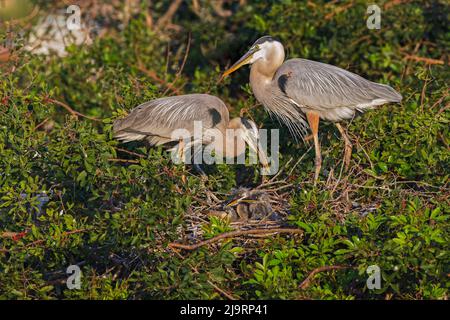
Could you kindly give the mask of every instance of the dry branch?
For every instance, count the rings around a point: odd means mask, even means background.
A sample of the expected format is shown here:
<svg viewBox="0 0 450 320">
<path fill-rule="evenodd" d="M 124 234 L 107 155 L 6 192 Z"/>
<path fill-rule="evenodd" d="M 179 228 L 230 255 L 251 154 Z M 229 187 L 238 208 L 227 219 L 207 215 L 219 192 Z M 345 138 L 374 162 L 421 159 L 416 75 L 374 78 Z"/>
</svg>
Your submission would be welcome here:
<svg viewBox="0 0 450 320">
<path fill-rule="evenodd" d="M 139 162 L 139 160 L 125 159 L 114 158 L 111 158 L 107 160 L 111 162 L 128 163 L 133 163 L 138 164 Z"/>
<path fill-rule="evenodd" d="M 182 0 L 174 0 L 169 7 L 165 14 L 159 18 L 156 24 L 156 29 L 160 29 L 164 26 L 168 24 L 169 24 L 182 2 Z"/>
<path fill-rule="evenodd" d="M 336 15 L 344 11 L 345 11 L 350 8 L 354 5 L 353 2 L 351 2 L 349 3 L 344 5 L 340 7 L 338 7 L 333 11 L 324 16 L 325 20 L 329 20 L 333 18 Z"/>
<path fill-rule="evenodd" d="M 168 246 L 171 248 L 176 248 L 188 250 L 194 250 L 198 248 L 218 241 L 222 239 L 234 238 L 235 237 L 247 235 L 259 235 L 263 234 L 268 235 L 275 233 L 286 233 L 299 234 L 303 234 L 303 230 L 295 228 L 266 228 L 268 229 L 263 229 L 243 230 L 227 232 L 219 235 L 207 240 L 205 240 L 195 244 L 190 244 L 170 243 Z"/>
<path fill-rule="evenodd" d="M 443 65 L 445 61 L 436 59 L 429 58 L 406 54 L 405 57 L 405 59 L 420 62 L 425 62 L 426 64 L 437 65 L 435 64 L 442 65 Z"/>
<path fill-rule="evenodd" d="M 223 8 L 224 4 L 224 1 L 222 0 L 214 0 L 216 1 L 212 1 L 211 5 L 215 13 L 219 16 L 223 18 L 226 18 L 232 15 L 232 12 Z"/>
<path fill-rule="evenodd" d="M 137 65 L 138 70 L 139 70 L 144 73 L 151 78 L 159 83 L 163 85 L 168 89 L 174 93 L 180 95 L 183 93 L 175 87 L 169 83 L 162 79 L 157 76 L 156 72 L 146 69 L 140 60 L 138 58 L 138 67 Z"/>
<path fill-rule="evenodd" d="M 126 153 L 130 155 L 136 156 L 142 158 L 146 157 L 145 156 L 145 155 L 138 153 L 130 151 L 129 150 L 117 147 L 115 147 L 116 150 Z"/>
<path fill-rule="evenodd" d="M 54 99 L 49 98 L 49 99 L 46 100 L 49 102 L 55 104 L 62 107 L 68 111 L 69 113 L 77 118 L 79 117 L 77 116 L 83 117 L 90 120 L 95 121 L 101 121 L 101 120 L 88 116 L 85 115 L 73 109 L 65 103 Z"/>
<path fill-rule="evenodd" d="M 25 231 L 20 233 L 7 232 L 2 234 L 2 237 L 10 238 L 18 240 L 17 237 L 23 238 L 21 237 L 25 236 L 28 232 L 29 231 Z M 68 231 L 62 233 L 60 238 L 62 239 L 63 237 L 74 234 L 83 233 L 88 231 L 92 229 L 89 228 L 87 229 L 79 229 Z M 19 249 L 27 248 L 44 243 L 47 239 L 40 239 L 33 242 L 27 244 Z M 6 253 L 10 252 L 10 249 L 4 248 L 0 248 L 0 252 L 2 253 Z M 56 239 L 56 237 L 53 238 Z"/>
<path fill-rule="evenodd" d="M 409 0 L 395 0 L 387 2 L 384 5 L 384 10 L 388 10 L 392 7 L 409 2 Z"/>
<path fill-rule="evenodd" d="M 45 118 L 44 120 L 37 125 L 36 126 L 34 129 L 35 132 L 37 130 L 46 124 L 50 119 L 51 118 Z"/>
<path fill-rule="evenodd" d="M 213 283 L 212 281 L 208 280 L 207 282 L 217 291 L 223 295 L 230 300 L 237 300 L 239 299 L 235 297 L 231 294 L 222 289 Z"/>
<path fill-rule="evenodd" d="M 299 286 L 299 289 L 303 289 L 301 290 L 308 288 L 312 281 L 315 275 L 322 272 L 333 270 L 339 270 L 351 268 L 348 266 L 342 266 L 336 265 L 338 266 L 325 266 L 319 267 L 313 270 L 302 282 Z"/>
<path fill-rule="evenodd" d="M 177 81 L 181 74 L 184 69 L 190 49 L 191 43 L 191 35 L 189 32 L 188 41 L 185 54 L 181 65 L 179 70 L 176 75 L 174 79 L 171 83 L 167 85 L 167 89 L 164 91 L 163 96 L 167 94 L 167 93 L 170 89 L 168 88 L 174 88 L 174 85 L 176 81 Z"/>
</svg>

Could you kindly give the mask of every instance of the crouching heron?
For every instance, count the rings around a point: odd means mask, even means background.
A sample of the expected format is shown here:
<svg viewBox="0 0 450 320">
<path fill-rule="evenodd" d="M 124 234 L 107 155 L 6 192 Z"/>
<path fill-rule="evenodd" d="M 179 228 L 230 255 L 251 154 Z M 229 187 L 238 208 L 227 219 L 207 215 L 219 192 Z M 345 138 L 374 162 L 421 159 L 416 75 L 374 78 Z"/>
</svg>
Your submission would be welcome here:
<svg viewBox="0 0 450 320">
<path fill-rule="evenodd" d="M 253 121 L 243 118 L 229 119 L 229 112 L 224 102 L 217 97 L 205 94 L 190 94 L 184 95 L 160 98 L 142 104 L 133 109 L 125 118 L 116 120 L 113 125 L 114 137 L 123 142 L 146 140 L 151 146 L 159 145 L 176 144 L 172 151 L 177 151 L 179 161 L 189 162 L 191 157 L 186 157 L 187 151 L 194 149 L 194 157 L 198 151 L 202 151 L 202 146 L 209 146 L 210 150 L 220 157 L 233 158 L 245 155 L 246 145 L 259 156 L 259 160 L 266 171 L 268 167 L 268 160 L 259 142 L 258 128 Z M 198 164 L 194 159 L 194 167 L 202 172 Z"/>
<path fill-rule="evenodd" d="M 322 161 L 318 137 L 319 119 L 327 120 L 335 123 L 345 142 L 344 164 L 347 169 L 351 156 L 352 145 L 339 121 L 353 118 L 357 111 L 362 112 L 380 105 L 391 102 L 398 102 L 402 101 L 402 96 L 388 85 L 375 83 L 365 79 L 358 75 L 332 65 L 304 59 L 292 59 L 285 61 L 285 53 L 283 45 L 269 36 L 264 36 L 257 40 L 243 56 L 223 74 L 222 79 L 244 65 L 251 64 L 250 79 L 250 84 L 255 97 L 266 109 L 270 114 L 274 114 L 282 122 L 286 124 L 293 136 L 304 138 L 309 124 L 314 141 L 315 151 L 315 182 L 318 178 Z"/>
</svg>

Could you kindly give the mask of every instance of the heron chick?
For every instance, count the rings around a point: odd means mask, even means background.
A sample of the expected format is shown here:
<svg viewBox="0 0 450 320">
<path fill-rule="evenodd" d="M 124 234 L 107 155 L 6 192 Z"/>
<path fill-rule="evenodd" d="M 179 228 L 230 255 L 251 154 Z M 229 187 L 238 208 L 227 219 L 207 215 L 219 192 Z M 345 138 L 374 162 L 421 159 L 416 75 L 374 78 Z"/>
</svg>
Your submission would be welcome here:
<svg viewBox="0 0 450 320">
<path fill-rule="evenodd" d="M 400 94 L 388 85 L 371 82 L 356 74 L 332 65 L 304 59 L 292 59 L 284 61 L 285 57 L 284 47 L 280 42 L 269 36 L 264 36 L 257 40 L 243 56 L 223 74 L 222 79 L 244 65 L 251 64 L 250 77 L 250 85 L 257 100 L 266 108 L 268 112 L 278 117 L 280 121 L 287 125 L 294 137 L 305 137 L 309 124 L 314 140 L 316 157 L 315 164 L 315 182 L 318 178 L 322 161 L 318 135 L 319 119 L 327 120 L 335 123 L 343 138 L 345 143 L 344 163 L 347 169 L 350 161 L 352 145 L 343 128 L 338 122 L 353 118 L 357 111 L 362 112 L 390 102 L 399 102 L 403 99 Z"/>
<path fill-rule="evenodd" d="M 133 109 L 125 118 L 116 120 L 113 125 L 114 137 L 123 142 L 146 140 L 151 146 L 175 144 L 173 150 L 177 150 L 178 158 L 187 164 L 191 159 L 188 155 L 194 155 L 194 166 L 199 169 L 195 156 L 203 147 L 207 147 L 219 157 L 233 158 L 245 155 L 246 143 L 258 158 L 264 168 L 263 173 L 267 172 L 268 164 L 268 159 L 259 142 L 258 128 L 254 122 L 245 118 L 235 118 L 230 120 L 228 110 L 224 102 L 217 97 L 206 94 L 190 94 L 184 95 L 160 98 L 142 104 Z"/>
</svg>

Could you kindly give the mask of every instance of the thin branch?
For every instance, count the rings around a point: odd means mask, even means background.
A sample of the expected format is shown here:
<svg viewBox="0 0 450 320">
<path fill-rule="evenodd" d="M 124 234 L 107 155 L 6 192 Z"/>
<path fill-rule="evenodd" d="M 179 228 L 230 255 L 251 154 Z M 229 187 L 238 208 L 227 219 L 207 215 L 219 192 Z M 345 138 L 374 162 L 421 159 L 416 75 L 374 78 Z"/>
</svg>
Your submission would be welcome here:
<svg viewBox="0 0 450 320">
<path fill-rule="evenodd" d="M 296 228 L 269 228 L 265 229 L 242 230 L 227 232 L 214 237 L 210 239 L 205 240 L 198 243 L 189 245 L 190 244 L 170 243 L 168 246 L 171 248 L 176 248 L 188 250 L 194 250 L 198 248 L 218 241 L 222 239 L 234 238 L 235 237 L 247 235 L 265 234 L 268 235 L 275 233 L 286 233 L 299 234 L 303 234 L 303 230 Z"/>
<path fill-rule="evenodd" d="M 128 163 L 133 163 L 138 164 L 139 162 L 139 160 L 125 159 L 111 158 L 107 160 L 111 162 Z"/>
<path fill-rule="evenodd" d="M 435 107 L 440 104 L 441 104 L 444 99 L 448 96 L 448 88 L 444 93 L 441 98 L 440 98 L 432 105 L 430 109 L 434 109 L 434 107 Z M 440 114 L 439 112 L 438 114 Z"/>
<path fill-rule="evenodd" d="M 146 69 L 142 63 L 139 58 L 137 58 L 138 64 L 137 68 L 148 76 L 159 83 L 167 87 L 167 89 L 168 89 L 174 93 L 180 95 L 183 93 L 176 88 L 169 84 L 164 80 L 158 77 L 156 73 L 154 71 Z"/>
<path fill-rule="evenodd" d="M 88 231 L 92 229 L 88 228 L 86 229 L 78 229 L 64 232 L 61 234 L 61 238 L 69 235 L 74 234 L 83 233 Z M 26 248 L 44 243 L 47 239 L 40 239 L 33 242 L 29 243 L 24 246 L 19 248 L 20 249 Z M 12 250 L 5 248 L 0 248 L 0 252 L 5 253 L 9 252 Z M 21 236 L 24 233 L 21 233 L 17 234 Z M 8 235 L 11 236 L 11 235 L 12 234 Z M 26 233 L 28 232 L 23 232 Z"/>
<path fill-rule="evenodd" d="M 392 7 L 409 2 L 409 0 L 395 0 L 387 2 L 384 5 L 384 10 L 388 10 Z"/>
<path fill-rule="evenodd" d="M 340 7 L 338 7 L 333 11 L 324 16 L 325 20 L 329 20 L 333 18 L 336 15 L 344 11 L 345 11 L 353 6 L 355 4 L 352 2 L 349 3 L 344 5 Z"/>
<path fill-rule="evenodd" d="M 411 60 L 419 62 L 424 62 L 427 64 L 436 65 L 443 65 L 445 61 L 441 60 L 435 59 L 423 57 L 418 56 L 414 55 L 405 54 L 405 56 L 404 58 L 408 60 Z"/>
<path fill-rule="evenodd" d="M 115 147 L 116 150 L 126 153 L 130 155 L 136 156 L 142 158 L 146 157 L 145 156 L 145 155 L 134 152 L 124 149 L 117 147 Z"/>
<path fill-rule="evenodd" d="M 429 79 L 427 77 L 424 82 L 424 84 L 422 88 L 420 99 L 421 103 L 420 106 L 421 112 L 423 112 L 424 102 L 426 95 L 426 91 Z"/>
<path fill-rule="evenodd" d="M 3 233 L 0 233 L 0 238 L 9 238 L 15 241 L 16 241 L 24 237 L 28 232 L 29 231 L 17 232 L 4 231 Z"/>
<path fill-rule="evenodd" d="M 315 275 L 322 272 L 333 270 L 339 270 L 351 268 L 350 266 L 342 266 L 338 265 L 336 266 L 325 266 L 319 267 L 315 269 L 311 272 L 309 274 L 302 282 L 299 286 L 300 287 L 298 288 L 303 290 L 309 287 Z"/>
<path fill-rule="evenodd" d="M 448 104 L 446 105 L 439 110 L 436 115 L 438 116 L 439 115 L 450 108 L 450 104 Z"/>
<path fill-rule="evenodd" d="M 44 124 L 50 120 L 50 118 L 47 118 L 45 119 L 37 125 L 34 129 L 34 131 L 36 131 L 44 125 L 46 125 Z"/>
<path fill-rule="evenodd" d="M 169 23 L 172 19 L 174 15 L 178 9 L 182 2 L 182 0 L 174 0 L 169 7 L 165 14 L 159 18 L 156 24 L 156 29 L 160 29 L 165 25 Z"/>
<path fill-rule="evenodd" d="M 212 281 L 208 280 L 206 281 L 217 291 L 223 295 L 230 300 L 237 300 L 239 299 L 235 297 L 231 294 L 225 291 L 213 283 Z"/>
<path fill-rule="evenodd" d="M 94 121 L 101 121 L 100 119 L 92 118 L 94 117 L 87 116 L 73 109 L 65 103 L 51 98 L 47 99 L 48 102 L 55 104 L 62 107 L 67 110 L 70 114 L 78 118 L 78 116 Z"/>
<path fill-rule="evenodd" d="M 166 90 L 164 91 L 163 96 L 165 96 L 169 90 L 169 88 L 173 88 L 174 87 L 174 83 L 177 81 L 181 74 L 185 66 L 186 61 L 189 54 L 191 43 L 191 33 L 189 33 L 188 37 L 188 41 L 186 51 L 183 59 L 182 64 L 173 81 L 168 85 Z"/>
<path fill-rule="evenodd" d="M 223 18 L 226 18 L 232 15 L 232 11 L 224 9 L 223 7 L 224 5 L 224 1 L 222 0 L 214 0 L 216 1 L 212 1 L 211 5 L 215 13 L 219 16 Z"/>
</svg>

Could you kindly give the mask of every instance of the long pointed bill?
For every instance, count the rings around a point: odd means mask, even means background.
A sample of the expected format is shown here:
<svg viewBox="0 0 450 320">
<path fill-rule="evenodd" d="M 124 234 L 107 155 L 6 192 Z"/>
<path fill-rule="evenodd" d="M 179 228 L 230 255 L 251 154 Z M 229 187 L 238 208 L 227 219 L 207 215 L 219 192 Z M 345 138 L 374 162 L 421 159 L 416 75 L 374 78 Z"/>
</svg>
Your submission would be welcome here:
<svg viewBox="0 0 450 320">
<path fill-rule="evenodd" d="M 252 124 L 253 128 L 251 130 L 247 129 L 246 129 L 243 136 L 244 141 L 248 144 L 249 147 L 256 155 L 257 153 L 259 161 L 263 167 L 264 172 L 268 173 L 270 165 L 269 164 L 269 160 L 260 143 L 259 138 L 259 134 L 256 125 Z"/>
<path fill-rule="evenodd" d="M 248 64 L 250 61 L 253 55 L 256 51 L 255 49 L 251 49 L 235 63 L 228 69 L 224 72 L 219 81 L 223 80 L 224 78 L 238 69 L 244 65 Z"/>
<path fill-rule="evenodd" d="M 258 201 L 256 200 L 241 198 L 240 198 L 233 200 L 233 201 L 226 205 L 226 206 L 231 207 L 236 205 L 240 203 L 250 203 L 250 204 L 254 203 L 258 203 Z"/>
</svg>

